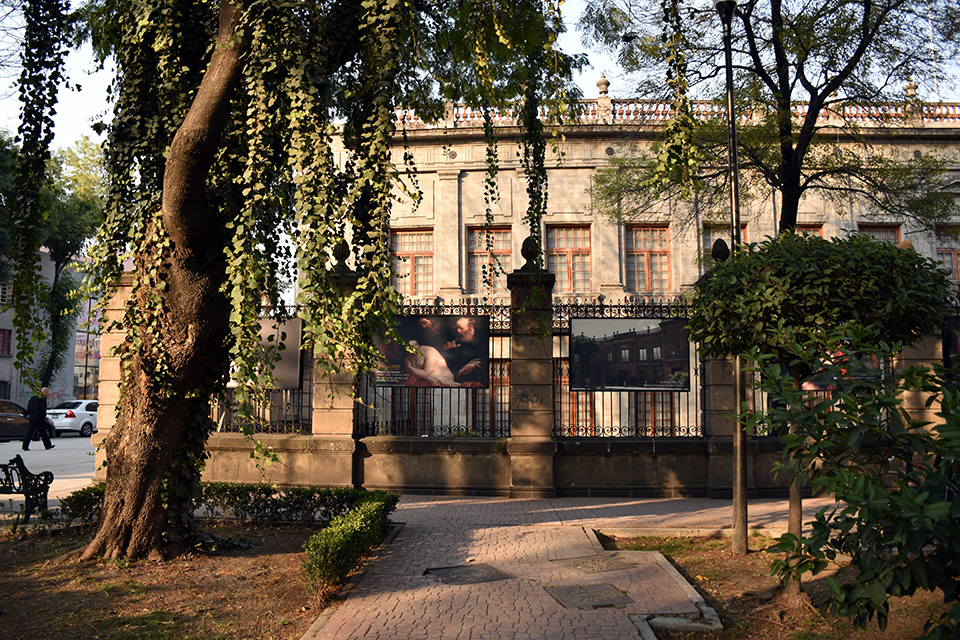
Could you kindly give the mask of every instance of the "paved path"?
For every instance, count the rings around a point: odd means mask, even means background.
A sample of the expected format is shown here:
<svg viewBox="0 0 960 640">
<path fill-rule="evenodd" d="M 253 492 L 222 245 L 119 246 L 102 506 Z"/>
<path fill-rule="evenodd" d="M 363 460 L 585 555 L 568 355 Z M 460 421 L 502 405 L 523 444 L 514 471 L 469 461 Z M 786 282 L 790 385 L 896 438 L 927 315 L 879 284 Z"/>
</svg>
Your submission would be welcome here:
<svg viewBox="0 0 960 640">
<path fill-rule="evenodd" d="M 698 499 L 633 499 L 563 498 L 548 500 L 403 496 L 392 519 L 404 526 L 339 605 L 330 607 L 305 636 L 303 640 L 397 640 L 632 639 L 642 637 L 629 615 L 653 613 L 697 618 L 696 593 L 657 553 L 602 551 L 592 530 L 637 529 L 722 529 L 729 526 L 733 512 L 729 501 Z M 553 595 L 564 593 L 555 587 L 579 587 L 578 594 L 590 591 L 592 585 L 610 585 L 633 601 L 614 607 L 591 608 L 564 606 Z M 786 528 L 786 502 L 778 500 L 758 500 L 750 502 L 750 527 Z M 485 565 L 508 575 L 503 579 L 473 584 L 455 584 L 438 569 Z M 813 512 L 829 500 L 806 500 L 805 519 L 810 520 Z"/>
</svg>

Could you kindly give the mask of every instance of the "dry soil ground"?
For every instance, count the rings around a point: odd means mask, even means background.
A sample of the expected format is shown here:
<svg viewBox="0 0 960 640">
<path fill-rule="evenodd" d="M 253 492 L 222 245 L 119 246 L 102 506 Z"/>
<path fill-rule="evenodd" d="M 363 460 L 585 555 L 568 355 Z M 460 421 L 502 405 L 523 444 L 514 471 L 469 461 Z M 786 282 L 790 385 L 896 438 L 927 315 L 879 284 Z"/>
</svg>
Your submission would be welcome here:
<svg viewBox="0 0 960 640">
<path fill-rule="evenodd" d="M 301 577 L 302 545 L 313 531 L 303 528 L 232 525 L 207 528 L 222 540 L 244 540 L 247 544 L 218 543 L 167 563 L 78 563 L 67 554 L 82 547 L 89 534 L 73 530 L 11 535 L 9 531 L 0 534 L 0 636 L 9 640 L 105 639 L 112 640 L 192 639 L 221 640 L 300 639 L 325 606 L 322 598 L 308 593 Z M 930 613 L 944 606 L 937 594 L 923 594 L 895 602 L 887 631 L 853 632 L 848 623 L 813 616 L 769 622 L 752 613 L 776 582 L 769 574 L 770 555 L 759 550 L 770 542 L 759 537 L 751 541 L 756 550 L 744 558 L 731 555 L 728 540 L 669 539 L 612 540 L 618 547 L 656 549 L 665 554 L 720 613 L 727 629 L 711 640 L 840 640 L 905 640 L 917 636 Z M 806 586 L 815 592 L 823 586 L 813 581 Z"/>
<path fill-rule="evenodd" d="M 921 592 L 910 598 L 898 598 L 891 601 L 891 613 L 886 630 L 881 632 L 874 623 L 868 630 L 855 631 L 847 620 L 821 616 L 813 611 L 794 617 L 770 619 L 769 612 L 756 610 L 768 603 L 778 584 L 778 579 L 770 575 L 771 554 L 762 551 L 774 542 L 768 538 L 754 536 L 750 540 L 751 553 L 746 556 L 735 556 L 730 552 L 731 540 L 722 538 L 607 538 L 600 536 L 607 548 L 659 551 L 672 562 L 688 580 L 720 614 L 725 628 L 724 633 L 692 635 L 688 638 L 707 638 L 717 640 L 911 640 L 922 633 L 924 621 L 932 614 L 946 609 L 940 593 Z M 826 590 L 823 579 L 804 582 L 803 589 L 814 598 Z M 658 634 L 658 640 L 672 640 L 689 637 Z"/>
</svg>

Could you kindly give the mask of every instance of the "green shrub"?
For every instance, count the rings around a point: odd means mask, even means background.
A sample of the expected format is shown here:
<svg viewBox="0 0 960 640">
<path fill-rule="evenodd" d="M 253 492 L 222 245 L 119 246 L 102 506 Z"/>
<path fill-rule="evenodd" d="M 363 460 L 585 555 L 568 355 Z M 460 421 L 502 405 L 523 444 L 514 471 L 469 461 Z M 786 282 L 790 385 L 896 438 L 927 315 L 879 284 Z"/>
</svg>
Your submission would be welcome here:
<svg viewBox="0 0 960 640">
<path fill-rule="evenodd" d="M 75 520 L 80 520 L 81 525 L 85 526 L 99 521 L 101 515 L 105 486 L 104 482 L 72 492 L 70 495 L 60 499 L 60 513 L 67 521 L 68 526 Z"/>
<path fill-rule="evenodd" d="M 311 537 L 304 545 L 307 555 L 303 563 L 303 572 L 309 588 L 314 591 L 326 586 L 334 586 L 343 582 L 346 577 L 386 534 L 389 524 L 389 515 L 396 506 L 399 496 L 378 491 L 367 494 L 357 505 L 355 509 L 332 520 L 328 527 Z"/>
<path fill-rule="evenodd" d="M 370 494 L 364 490 L 345 488 L 334 489 L 300 486 L 281 489 L 265 484 L 203 483 L 202 494 L 197 507 L 203 510 L 208 518 L 219 517 L 223 519 L 232 518 L 239 521 L 250 521 L 262 524 L 274 524 L 286 522 L 310 525 L 327 522 L 346 513 L 360 501 Z"/>
<path fill-rule="evenodd" d="M 364 490 L 345 488 L 332 489 L 300 486 L 281 489 L 265 484 L 252 484 L 214 482 L 202 484 L 201 495 L 194 506 L 208 518 L 232 519 L 263 524 L 296 523 L 309 526 L 330 521 L 347 513 L 359 503 L 372 498 L 389 504 L 391 510 L 395 507 L 398 497 L 384 492 L 368 492 Z M 105 484 L 100 484 L 74 492 L 61 500 L 61 512 L 69 524 L 79 519 L 83 525 L 97 522 L 100 517 Z"/>
</svg>

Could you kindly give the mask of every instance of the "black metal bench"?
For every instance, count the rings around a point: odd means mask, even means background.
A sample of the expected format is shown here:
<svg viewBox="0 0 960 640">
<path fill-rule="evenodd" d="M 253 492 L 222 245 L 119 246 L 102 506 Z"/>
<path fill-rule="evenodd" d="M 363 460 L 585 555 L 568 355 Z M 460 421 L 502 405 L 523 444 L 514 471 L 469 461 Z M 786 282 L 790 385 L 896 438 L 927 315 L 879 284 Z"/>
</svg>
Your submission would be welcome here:
<svg viewBox="0 0 960 640">
<path fill-rule="evenodd" d="M 0 464 L 0 494 L 23 494 L 25 499 L 25 512 L 24 523 L 28 522 L 31 514 L 35 512 L 39 514 L 47 509 L 48 490 L 54 479 L 53 473 L 48 470 L 35 475 L 26 469 L 22 457 L 18 454 L 7 463 Z"/>
</svg>

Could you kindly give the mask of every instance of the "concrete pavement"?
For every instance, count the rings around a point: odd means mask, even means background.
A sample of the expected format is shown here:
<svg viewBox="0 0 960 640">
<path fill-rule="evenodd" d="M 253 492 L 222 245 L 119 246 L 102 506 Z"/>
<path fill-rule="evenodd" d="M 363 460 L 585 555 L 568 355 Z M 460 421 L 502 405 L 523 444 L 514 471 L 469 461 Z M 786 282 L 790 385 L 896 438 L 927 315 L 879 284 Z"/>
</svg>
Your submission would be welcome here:
<svg viewBox="0 0 960 640">
<path fill-rule="evenodd" d="M 0 462 L 6 463 L 18 454 L 22 455 L 26 468 L 33 473 L 45 471 L 53 471 L 54 481 L 48 494 L 48 499 L 57 499 L 91 484 L 95 466 L 95 451 L 90 438 L 69 434 L 51 440 L 56 448 L 44 450 L 42 442 L 32 442 L 29 451 L 22 451 L 20 441 L 0 443 Z M 16 509 L 22 502 L 22 496 L 4 496 L 4 500 L 9 508 L 6 498 L 12 498 Z"/>
<path fill-rule="evenodd" d="M 412 640 L 619 639 L 654 638 L 648 622 L 685 618 L 709 625 L 709 611 L 692 587 L 656 552 L 603 552 L 593 530 L 634 534 L 708 533 L 725 530 L 733 519 L 730 501 L 702 499 L 638 499 L 562 498 L 546 500 L 403 496 L 392 519 L 403 526 L 346 593 L 318 619 L 302 640 Z M 750 525 L 776 533 L 786 528 L 786 500 L 757 500 L 750 502 Z M 832 501 L 821 499 L 805 500 L 805 522 L 820 507 Z"/>
</svg>

